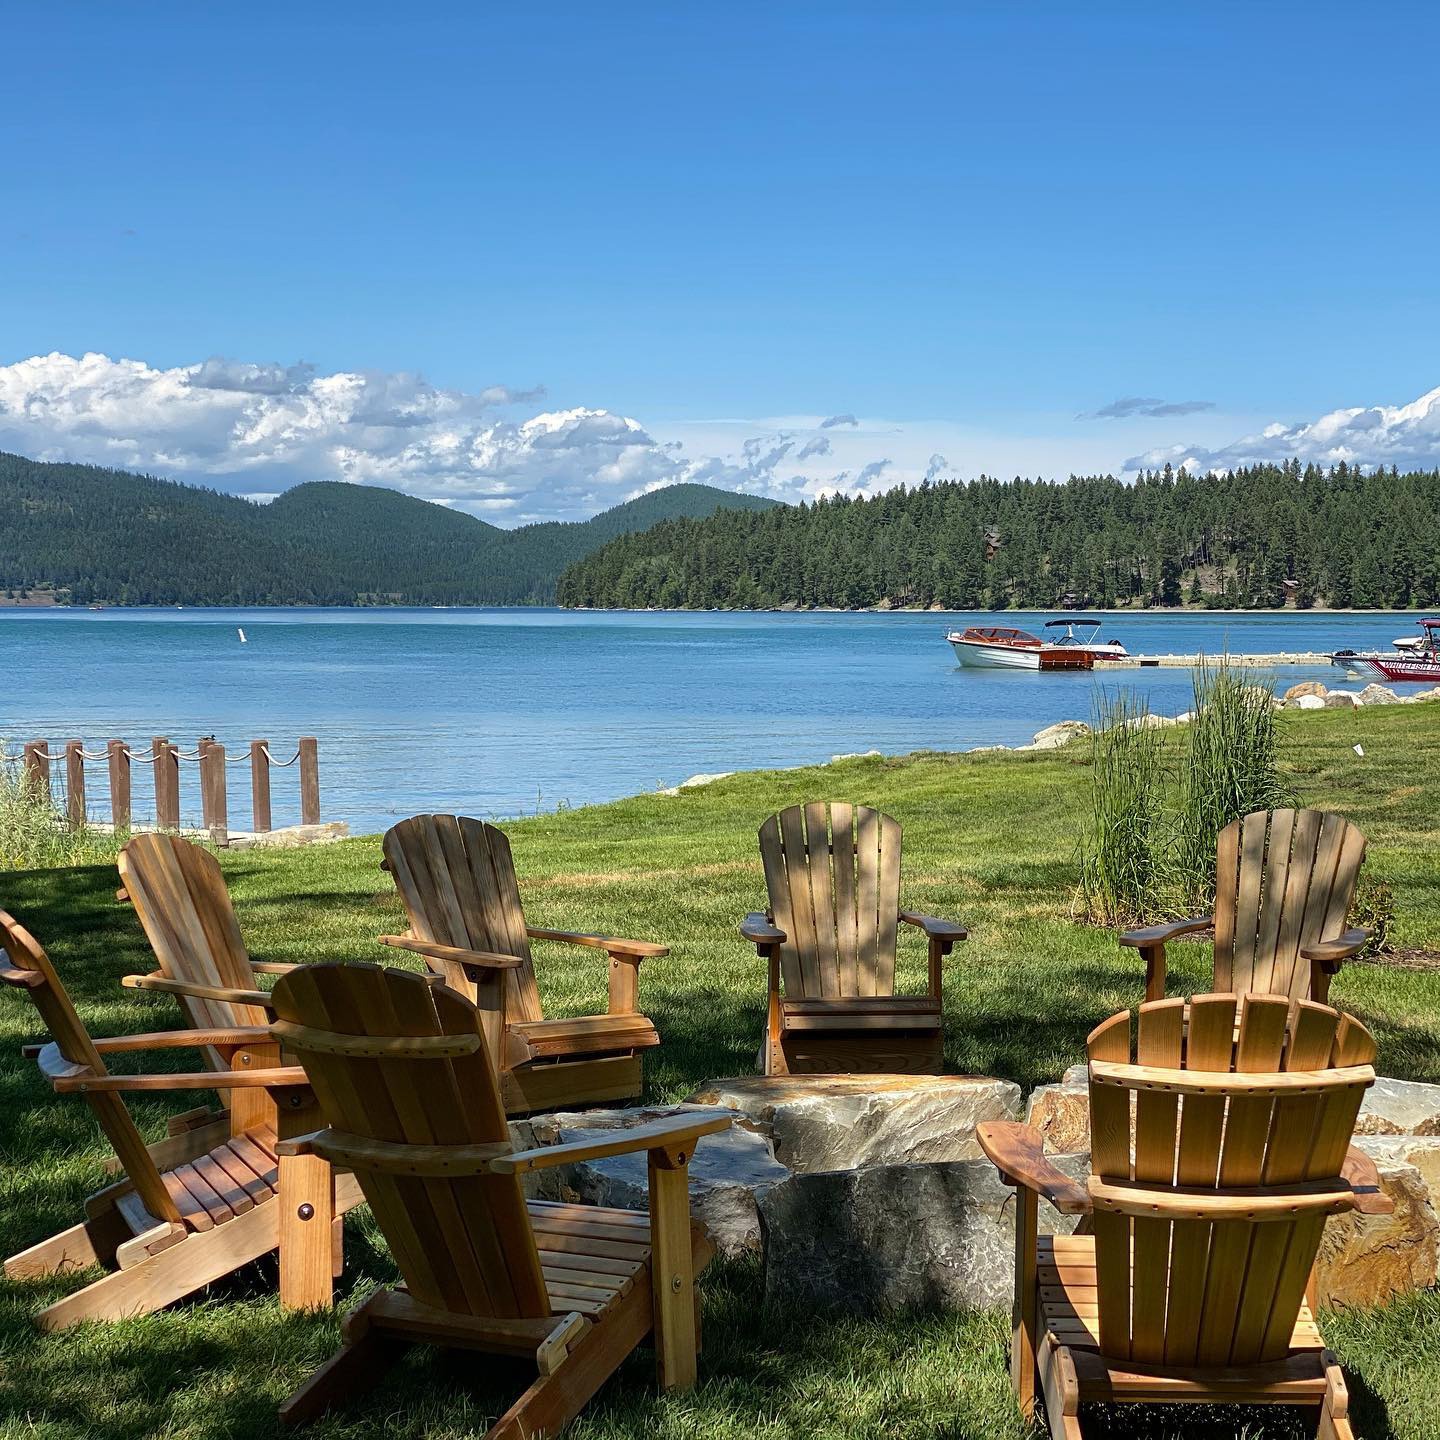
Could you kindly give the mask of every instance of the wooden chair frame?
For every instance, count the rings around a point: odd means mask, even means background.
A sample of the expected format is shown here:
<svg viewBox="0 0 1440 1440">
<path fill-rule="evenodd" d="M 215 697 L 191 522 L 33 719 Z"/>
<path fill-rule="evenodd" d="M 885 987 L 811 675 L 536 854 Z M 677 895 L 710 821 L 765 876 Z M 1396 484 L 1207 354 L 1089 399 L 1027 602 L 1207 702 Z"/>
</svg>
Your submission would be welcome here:
<svg viewBox="0 0 1440 1440">
<path fill-rule="evenodd" d="M 24 1048 L 55 1093 L 84 1095 L 117 1156 L 124 1177 L 88 1198 L 83 1221 L 7 1259 L 4 1272 L 11 1277 L 34 1277 L 99 1264 L 112 1272 L 49 1306 L 36 1317 L 41 1329 L 54 1330 L 85 1320 L 150 1313 L 279 1248 L 281 1303 L 293 1308 L 328 1305 L 341 1264 L 341 1216 L 361 1198 L 352 1176 L 335 1177 L 324 1160 L 276 1158 L 277 1139 L 314 1126 L 314 1101 L 303 1068 L 280 1063 L 280 1050 L 264 1027 L 219 1027 L 91 1039 L 42 948 L 15 919 L 0 911 L 1 983 L 28 991 L 53 1037 L 49 1043 Z M 126 1108 L 124 1094 L 221 1089 L 231 1096 L 224 1139 L 198 1150 L 188 1131 L 147 1147 Z M 226 1063 L 222 1072 L 111 1075 L 103 1056 L 176 1048 L 205 1049 Z"/>
<path fill-rule="evenodd" d="M 116 898 L 133 906 L 158 965 L 150 974 L 123 976 L 123 987 L 173 995 L 191 1028 L 264 1026 L 272 1013 L 269 993 L 259 988 L 258 974 L 284 975 L 294 966 L 288 963 L 255 961 L 249 956 L 217 858 L 200 844 L 169 833 L 149 833 L 133 837 L 121 850 L 116 862 L 122 882 Z M 171 1119 L 172 1155 L 188 1145 L 196 1156 L 225 1138 L 230 1128 L 224 1091 L 219 1114 L 206 1107 Z M 228 1068 L 224 1058 L 208 1046 L 202 1051 L 207 1067 L 221 1073 Z"/>
<path fill-rule="evenodd" d="M 478 1006 L 485 1020 L 488 1051 L 497 1067 L 508 1114 L 634 1098 L 643 1091 L 640 1051 L 660 1043 L 654 1024 L 639 1010 L 638 973 L 641 962 L 671 953 L 661 944 L 537 927 L 526 924 L 508 840 L 500 829 L 475 819 L 449 815 L 419 815 L 401 822 L 385 833 L 383 867 L 394 879 L 411 927 L 408 935 L 380 935 L 379 943 L 423 956 L 432 971 Z M 607 1014 L 547 1020 L 543 1014 L 529 941 L 534 940 L 563 943 L 603 953 L 609 962 Z"/>
<path fill-rule="evenodd" d="M 1146 1000 L 1165 999 L 1168 942 L 1215 927 L 1213 989 L 1218 992 L 1282 994 L 1297 1000 L 1327 1001 L 1331 982 L 1345 960 L 1364 948 L 1371 938 L 1368 931 L 1344 926 L 1366 850 L 1365 836 L 1344 817 L 1317 810 L 1258 811 L 1228 825 L 1218 835 L 1216 904 L 1214 913 L 1122 933 L 1119 945 L 1139 950 L 1146 964 Z"/>
<path fill-rule="evenodd" d="M 1373 1072 L 1374 1041 L 1364 1027 L 1327 1007 L 1270 996 L 1217 994 L 1141 1005 L 1135 1062 L 1131 1060 L 1130 1012 L 1115 1015 L 1089 1036 L 1093 1153 L 1089 1183 L 1075 1182 L 1046 1157 L 1040 1132 L 1015 1122 L 983 1122 L 976 1130 L 981 1147 L 1017 1194 L 1012 1381 L 1023 1417 L 1030 1419 L 1041 1394 L 1052 1440 L 1083 1440 L 1079 1408 L 1083 1402 L 1292 1404 L 1316 1410 L 1318 1440 L 1352 1440 L 1343 1372 L 1319 1336 L 1307 1298 L 1324 1218 L 1348 1210 L 1377 1215 L 1392 1210 L 1372 1160 L 1350 1145 L 1354 1119 Z M 1037 1204 L 1042 1197 L 1063 1214 L 1092 1217 L 1093 1234 L 1037 1237 Z"/>
<path fill-rule="evenodd" d="M 538 1377 L 487 1433 L 490 1440 L 518 1440 L 558 1434 L 642 1339 L 653 1333 L 660 1384 L 671 1390 L 695 1382 L 699 1308 L 694 1282 L 715 1248 L 689 1215 L 688 1166 L 699 1139 L 729 1127 L 730 1116 L 680 1115 L 578 1142 L 515 1152 L 510 1141 L 496 1073 L 486 1054 L 486 1019 L 463 995 L 408 971 L 321 964 L 278 983 L 275 1037 L 304 1057 L 329 1126 L 280 1143 L 282 1155 L 324 1159 L 353 1169 L 405 1277 L 403 1287 L 382 1290 L 353 1311 L 344 1324 L 342 1349 L 285 1403 L 280 1414 L 288 1424 L 304 1423 L 380 1377 L 405 1344 L 420 1342 L 530 1359 Z M 524 1200 L 519 1177 L 543 1168 L 638 1151 L 648 1154 L 649 1213 Z"/>
<path fill-rule="evenodd" d="M 749 913 L 740 924 L 740 937 L 754 945 L 767 966 L 767 1013 L 761 1060 L 764 1074 L 900 1072 L 939 1073 L 943 1070 L 942 977 L 944 958 L 969 934 L 964 926 L 899 907 L 901 828 L 895 820 L 869 807 L 816 802 L 793 806 L 767 819 L 758 835 L 770 904 L 765 913 Z M 925 996 L 897 996 L 894 992 L 898 926 L 921 928 L 928 940 L 928 984 Z"/>
</svg>

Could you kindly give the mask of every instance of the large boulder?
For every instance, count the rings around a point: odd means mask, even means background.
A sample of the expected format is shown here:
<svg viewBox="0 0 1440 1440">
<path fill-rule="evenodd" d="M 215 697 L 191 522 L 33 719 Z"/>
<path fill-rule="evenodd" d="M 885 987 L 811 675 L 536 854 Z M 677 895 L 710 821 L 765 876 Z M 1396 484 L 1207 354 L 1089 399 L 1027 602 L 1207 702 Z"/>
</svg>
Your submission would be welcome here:
<svg viewBox="0 0 1440 1440">
<path fill-rule="evenodd" d="M 1440 1136 L 1440 1085 L 1379 1077 L 1366 1093 L 1356 1124 L 1356 1133 L 1360 1135 L 1401 1135 Z"/>
<path fill-rule="evenodd" d="M 698 1141 L 688 1170 L 692 1213 L 703 1222 L 723 1256 L 738 1256 L 758 1250 L 761 1242 L 756 1200 L 769 1188 L 786 1179 L 790 1172 L 775 1159 L 767 1138 L 741 1123 Z M 536 1198 L 640 1210 L 648 1208 L 647 1154 L 643 1151 L 557 1166 L 534 1172 Z M 713 1116 L 715 1108 L 684 1105 L 558 1113 L 515 1123 L 511 1130 L 518 1144 L 533 1146 L 567 1143 L 588 1138 L 594 1131 L 629 1128 L 666 1116 L 692 1110 Z"/>
<path fill-rule="evenodd" d="M 1027 1102 L 1026 1123 L 1040 1131 L 1047 1152 L 1063 1154 L 1089 1151 L 1090 1145 L 1087 1068 L 1084 1063 L 1069 1068 L 1058 1083 L 1035 1087 Z"/>
<path fill-rule="evenodd" d="M 1294 700 L 1286 702 L 1287 708 L 1302 710 L 1320 710 L 1326 708 L 1326 698 L 1318 695 L 1301 695 Z"/>
<path fill-rule="evenodd" d="M 974 1160 L 801 1174 L 767 1190 L 760 1198 L 767 1299 L 802 1307 L 825 1306 L 866 1313 L 928 1308 L 1009 1307 L 1013 1296 L 1015 1197 L 987 1160 Z M 1041 1203 L 1039 1225 L 1042 1232 L 1069 1232 L 1077 1223 Z M 1084 1158 L 1060 1157 L 1056 1162 L 1077 1178 L 1084 1174 Z"/>
<path fill-rule="evenodd" d="M 977 1124 L 988 1119 L 1014 1120 L 1020 1117 L 1021 1090 L 1011 1082 L 981 1077 L 950 1075 L 804 1075 L 739 1078 L 710 1082 L 689 1098 L 691 1104 L 720 1105 L 736 1112 L 771 1140 L 776 1160 L 796 1173 L 980 1158 L 981 1153 L 973 1135 Z"/>
<path fill-rule="evenodd" d="M 1395 691 L 1377 683 L 1373 683 L 1366 686 L 1360 693 L 1358 699 L 1359 703 L 1366 706 L 1400 703 L 1400 697 Z"/>
<path fill-rule="evenodd" d="M 1331 690 L 1323 698 L 1324 708 L 1345 709 L 1357 708 L 1361 703 L 1358 692 L 1343 690 Z"/>
<path fill-rule="evenodd" d="M 1363 1139 L 1358 1144 L 1375 1160 L 1383 1189 L 1395 1204 L 1391 1215 L 1363 1215 L 1352 1212 L 1333 1217 L 1326 1224 L 1316 1265 L 1317 1292 L 1321 1306 L 1367 1307 L 1382 1304 L 1400 1294 L 1429 1287 L 1435 1283 L 1440 1252 L 1440 1222 L 1421 1170 L 1394 1153 L 1395 1141 Z"/>
<path fill-rule="evenodd" d="M 1286 690 L 1283 697 L 1284 701 L 1291 702 L 1303 697 L 1319 697 L 1323 699 L 1329 688 L 1322 682 L 1310 680 L 1297 683 Z"/>
<path fill-rule="evenodd" d="M 1065 720 L 1047 727 L 1034 735 L 1030 746 L 1020 748 L 1047 750 L 1060 748 L 1074 740 L 1091 733 L 1091 728 L 1087 723 L 1075 720 Z"/>
<path fill-rule="evenodd" d="M 1440 684 L 1427 690 L 1417 692 L 1408 697 L 1411 702 L 1421 701 L 1440 700 Z"/>
</svg>

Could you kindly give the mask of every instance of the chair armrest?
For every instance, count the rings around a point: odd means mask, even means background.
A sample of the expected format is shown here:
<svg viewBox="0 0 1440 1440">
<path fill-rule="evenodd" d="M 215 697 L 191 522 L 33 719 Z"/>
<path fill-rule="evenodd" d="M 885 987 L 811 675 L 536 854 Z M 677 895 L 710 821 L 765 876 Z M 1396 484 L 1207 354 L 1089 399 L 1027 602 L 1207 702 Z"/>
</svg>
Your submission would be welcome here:
<svg viewBox="0 0 1440 1440">
<path fill-rule="evenodd" d="M 786 933 L 780 929 L 763 912 L 751 912 L 744 917 L 740 924 L 739 931 L 741 938 L 760 947 L 765 947 L 783 944 L 787 938 Z"/>
<path fill-rule="evenodd" d="M 1203 916 L 1121 933 L 1118 937 L 1118 943 L 1122 946 L 1133 948 L 1143 948 L 1164 944 L 1182 935 L 1200 932 L 1213 926 L 1213 916 Z"/>
<path fill-rule="evenodd" d="M 1300 954 L 1305 959 L 1338 966 L 1340 962 L 1354 955 L 1368 943 L 1371 937 L 1369 931 L 1358 928 L 1352 928 L 1333 938 L 1301 947 Z"/>
<path fill-rule="evenodd" d="M 267 1026 L 209 1028 L 128 1035 L 94 1039 L 92 1043 L 99 1054 L 112 1054 L 155 1049 L 222 1047 L 226 1048 L 273 1043 L 273 1038 Z"/>
<path fill-rule="evenodd" d="M 1062 1214 L 1090 1214 L 1092 1206 L 1087 1187 L 1073 1180 L 1044 1156 L 1042 1135 L 1038 1130 L 1018 1122 L 988 1121 L 976 1126 L 976 1135 L 982 1149 L 1008 1183 L 1025 1186 L 1047 1200 Z"/>
<path fill-rule="evenodd" d="M 1352 1145 L 1348 1150 L 1341 1171 L 1341 1177 L 1349 1183 L 1355 1196 L 1354 1210 L 1362 1214 L 1391 1214 L 1394 1209 L 1394 1201 L 1382 1190 L 1378 1170 L 1372 1158 Z"/>
<path fill-rule="evenodd" d="M 130 975 L 122 977 L 121 984 L 124 988 L 140 989 L 189 997 L 272 1008 L 274 998 L 267 992 L 209 985 L 172 979 L 157 972 L 145 975 Z"/>
<path fill-rule="evenodd" d="M 596 1138 L 519 1152 L 491 1161 L 491 1170 L 498 1173 L 523 1173 L 564 1164 L 645 1150 L 666 1149 L 729 1129 L 732 1123 L 732 1115 L 698 1116 L 691 1113 L 669 1117 L 627 1130 L 603 1133 Z"/>
<path fill-rule="evenodd" d="M 900 910 L 897 918 L 903 923 L 921 928 L 929 938 L 950 941 L 964 940 L 969 937 L 967 928 L 949 921 L 917 913 Z"/>
<path fill-rule="evenodd" d="M 251 960 L 251 969 L 257 973 L 279 975 L 283 975 L 301 967 L 297 963 L 255 961 Z"/>
<path fill-rule="evenodd" d="M 669 947 L 649 942 L 635 941 L 593 934 L 561 931 L 527 926 L 526 934 L 533 939 L 565 943 L 606 950 L 612 957 L 632 960 L 638 963 L 641 959 L 664 957 L 670 954 Z"/>
<path fill-rule="evenodd" d="M 301 1087 L 309 1084 L 304 1067 L 291 1066 L 253 1071 L 220 1071 L 192 1073 L 127 1075 L 96 1075 L 88 1073 L 58 1077 L 52 1080 L 52 1088 L 58 1093 L 83 1092 L 150 1092 L 174 1090 L 215 1090 L 241 1088 Z"/>
<path fill-rule="evenodd" d="M 378 937 L 379 943 L 436 959 L 480 968 L 503 969 L 519 969 L 524 963 L 520 957 L 471 950 L 405 936 L 382 935 Z"/>
</svg>

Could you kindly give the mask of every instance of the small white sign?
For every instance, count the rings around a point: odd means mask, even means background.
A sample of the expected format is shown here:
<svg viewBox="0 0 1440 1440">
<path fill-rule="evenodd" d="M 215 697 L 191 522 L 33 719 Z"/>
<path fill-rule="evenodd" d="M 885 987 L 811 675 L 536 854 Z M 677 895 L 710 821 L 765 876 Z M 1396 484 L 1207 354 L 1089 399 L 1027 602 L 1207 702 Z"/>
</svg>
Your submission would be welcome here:
<svg viewBox="0 0 1440 1440">
<path fill-rule="evenodd" d="M 1354 752 L 1359 756 L 1363 757 L 1365 753 L 1362 746 L 1358 743 L 1353 746 Z"/>
</svg>

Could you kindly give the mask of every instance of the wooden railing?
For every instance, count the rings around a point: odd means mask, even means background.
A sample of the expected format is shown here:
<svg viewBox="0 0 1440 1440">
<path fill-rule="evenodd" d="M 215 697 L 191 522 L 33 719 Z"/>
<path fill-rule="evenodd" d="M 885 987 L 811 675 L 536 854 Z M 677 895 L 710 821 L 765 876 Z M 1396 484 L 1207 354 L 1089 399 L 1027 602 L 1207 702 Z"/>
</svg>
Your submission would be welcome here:
<svg viewBox="0 0 1440 1440">
<path fill-rule="evenodd" d="M 271 770 L 298 766 L 299 824 L 320 824 L 318 745 L 316 737 L 300 737 L 294 755 L 280 761 L 273 756 L 268 739 L 251 740 L 246 751 L 231 757 L 214 737 L 202 737 L 193 752 L 184 751 L 166 737 L 156 736 L 147 750 L 136 752 L 124 740 L 110 739 L 102 751 L 87 750 L 81 740 L 71 740 L 54 752 L 45 740 L 33 740 L 22 747 L 23 773 L 33 792 L 54 800 L 53 770 L 63 766 L 63 814 L 71 826 L 87 824 L 86 764 L 104 761 L 107 767 L 110 821 L 117 830 L 131 829 L 133 823 L 132 790 L 133 767 L 149 768 L 153 778 L 154 824 L 158 829 L 181 830 L 181 765 L 188 762 L 197 765 L 203 826 L 217 844 L 227 844 L 229 833 L 227 766 L 248 763 L 250 768 L 251 832 L 267 833 L 272 830 Z"/>
</svg>

